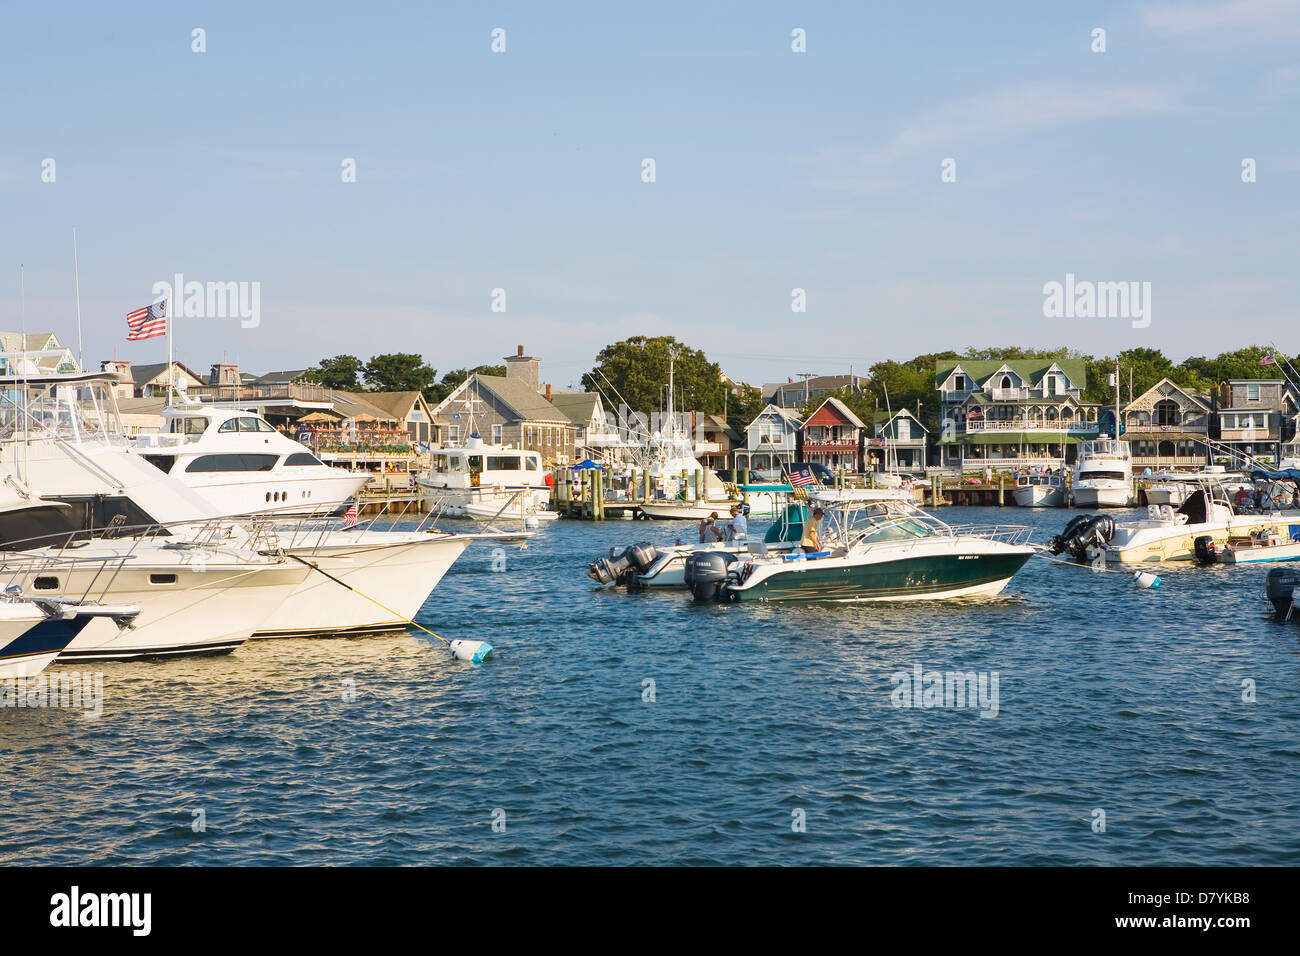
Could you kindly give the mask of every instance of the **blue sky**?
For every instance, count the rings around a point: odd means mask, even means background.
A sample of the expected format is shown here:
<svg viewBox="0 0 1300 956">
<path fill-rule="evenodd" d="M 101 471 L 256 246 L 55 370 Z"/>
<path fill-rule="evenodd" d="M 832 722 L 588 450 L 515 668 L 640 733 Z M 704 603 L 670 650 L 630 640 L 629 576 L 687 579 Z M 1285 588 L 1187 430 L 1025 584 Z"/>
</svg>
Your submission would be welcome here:
<svg viewBox="0 0 1300 956">
<path fill-rule="evenodd" d="M 1068 345 L 1100 354 L 1149 344 L 1179 359 L 1267 340 L 1299 353 L 1300 238 L 1300 0 L 1229 0 L 1191 3 L 673 4 L 89 4 L 9 9 L 0 46 L 0 327 L 19 328 L 18 263 L 26 265 L 27 326 L 75 342 L 71 230 L 78 229 L 86 365 L 116 355 L 141 363 L 165 359 L 164 342 L 125 343 L 125 314 L 177 271 L 189 280 L 261 282 L 261 325 L 245 330 L 235 318 L 181 320 L 176 355 L 198 369 L 225 358 L 253 371 L 300 367 L 339 352 L 419 351 L 439 371 L 498 359 L 522 342 L 557 386 L 574 383 L 603 345 L 631 334 L 675 334 L 750 382 L 864 369 L 874 361 L 973 345 Z M 1042 286 L 1070 272 L 1084 280 L 1152 282 L 1152 325 L 1139 330 L 1123 319 L 1045 319 Z M 791 313 L 791 289 L 806 289 L 808 312 Z M 1241 182 L 1242 158 L 1257 160 L 1258 182 Z M 190 52 L 193 28 L 206 30 L 207 53 Z M 506 29 L 506 53 L 489 50 L 494 27 Z M 941 162 L 956 159 L 957 182 L 940 182 Z M 807 53 L 791 52 L 793 28 L 806 30 Z M 357 183 L 341 182 L 341 162 L 356 159 Z M 1091 52 L 1093 28 L 1106 29 L 1107 52 Z M 642 158 L 655 158 L 657 181 L 641 182 Z M 492 289 L 506 289 L 506 313 L 491 312 Z M 40 181 L 45 157 L 56 160 L 56 182 Z"/>
</svg>

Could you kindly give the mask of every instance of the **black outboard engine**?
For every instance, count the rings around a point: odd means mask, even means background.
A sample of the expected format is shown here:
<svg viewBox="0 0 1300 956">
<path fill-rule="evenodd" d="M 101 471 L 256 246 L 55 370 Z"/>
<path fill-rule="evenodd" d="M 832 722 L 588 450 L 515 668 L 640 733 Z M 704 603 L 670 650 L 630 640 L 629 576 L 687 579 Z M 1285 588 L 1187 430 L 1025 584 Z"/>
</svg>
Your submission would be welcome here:
<svg viewBox="0 0 1300 956">
<path fill-rule="evenodd" d="M 1212 536 L 1208 535 L 1202 535 L 1194 539 L 1194 549 L 1196 560 L 1203 565 L 1211 565 L 1219 562 L 1219 552 Z"/>
<path fill-rule="evenodd" d="M 723 585 L 728 581 L 730 566 L 737 559 L 735 554 L 718 551 L 696 551 L 687 556 L 684 572 L 685 583 L 692 593 L 695 601 L 708 601 L 717 599 Z"/>
<path fill-rule="evenodd" d="M 1114 519 L 1106 515 L 1079 516 L 1071 520 L 1061 534 L 1053 538 L 1049 543 L 1049 551 L 1054 554 L 1068 553 L 1080 562 L 1086 562 L 1088 558 L 1088 551 L 1093 548 L 1104 548 L 1113 536 L 1115 527 Z"/>
<path fill-rule="evenodd" d="M 1290 613 L 1293 605 L 1293 594 L 1296 588 L 1300 586 L 1300 572 L 1292 568 L 1274 568 L 1268 572 L 1266 584 L 1266 591 L 1268 599 L 1279 617 L 1285 617 Z"/>
<path fill-rule="evenodd" d="M 641 542 L 625 548 L 620 554 L 615 554 L 615 549 L 611 549 L 609 556 L 598 559 L 589 565 L 588 576 L 602 585 L 614 584 L 625 585 L 633 572 L 643 572 L 658 558 L 658 552 L 654 545 L 648 542 Z"/>
</svg>

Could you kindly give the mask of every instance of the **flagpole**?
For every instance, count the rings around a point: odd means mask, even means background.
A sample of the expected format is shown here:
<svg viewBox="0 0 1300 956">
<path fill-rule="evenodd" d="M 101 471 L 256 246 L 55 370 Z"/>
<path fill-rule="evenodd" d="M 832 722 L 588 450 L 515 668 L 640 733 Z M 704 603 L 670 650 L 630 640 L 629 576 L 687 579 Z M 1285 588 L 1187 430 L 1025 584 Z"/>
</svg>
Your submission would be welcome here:
<svg viewBox="0 0 1300 956">
<path fill-rule="evenodd" d="M 168 354 L 169 386 L 167 400 L 167 407 L 172 407 L 173 394 L 175 387 L 175 380 L 173 356 L 172 328 L 174 324 L 174 288 L 169 286 L 168 292 L 166 326 L 167 330 Z"/>
</svg>

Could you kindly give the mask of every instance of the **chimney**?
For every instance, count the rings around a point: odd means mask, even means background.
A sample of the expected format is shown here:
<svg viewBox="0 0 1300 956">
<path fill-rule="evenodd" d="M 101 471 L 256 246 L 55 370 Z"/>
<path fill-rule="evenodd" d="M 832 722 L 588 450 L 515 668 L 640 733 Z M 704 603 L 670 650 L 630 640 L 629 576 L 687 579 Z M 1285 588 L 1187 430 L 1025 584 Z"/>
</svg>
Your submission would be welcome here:
<svg viewBox="0 0 1300 956">
<path fill-rule="evenodd" d="M 552 387 L 551 383 L 546 383 L 545 388 L 545 397 L 548 402 L 550 402 L 552 398 Z"/>
<path fill-rule="evenodd" d="M 521 344 L 517 349 L 517 354 L 505 357 L 507 379 L 516 379 L 527 382 L 535 391 L 540 391 L 539 380 L 539 359 L 524 354 L 524 348 Z"/>
</svg>

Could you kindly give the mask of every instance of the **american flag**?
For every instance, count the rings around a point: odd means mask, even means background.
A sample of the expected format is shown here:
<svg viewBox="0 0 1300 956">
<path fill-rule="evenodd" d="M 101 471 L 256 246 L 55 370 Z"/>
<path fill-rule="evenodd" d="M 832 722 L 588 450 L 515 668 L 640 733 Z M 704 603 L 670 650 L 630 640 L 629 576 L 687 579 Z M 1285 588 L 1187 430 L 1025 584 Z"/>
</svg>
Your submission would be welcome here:
<svg viewBox="0 0 1300 956">
<path fill-rule="evenodd" d="M 344 520 L 345 526 L 350 527 L 355 526 L 357 522 L 358 514 L 357 508 L 355 502 L 349 506 L 349 507 L 344 516 Z"/>
<path fill-rule="evenodd" d="M 1272 354 L 1267 354 L 1259 360 L 1259 365 L 1263 366 L 1274 365 L 1276 364 L 1276 360 Z"/>
<path fill-rule="evenodd" d="M 167 302 L 164 300 L 142 308 L 135 310 L 128 314 L 127 319 L 129 331 L 126 341 L 138 341 L 164 335 L 167 329 Z"/>
<path fill-rule="evenodd" d="M 794 487 L 805 487 L 814 485 L 816 482 L 810 467 L 800 467 L 798 468 L 791 468 L 789 474 L 789 482 Z"/>
</svg>

